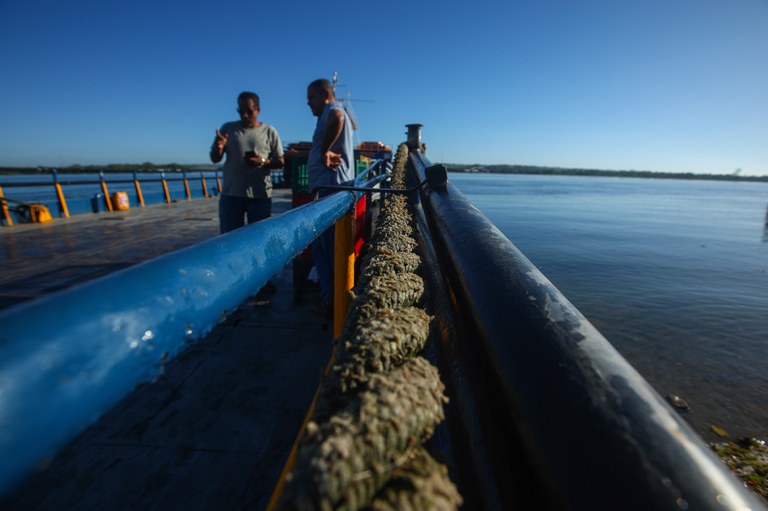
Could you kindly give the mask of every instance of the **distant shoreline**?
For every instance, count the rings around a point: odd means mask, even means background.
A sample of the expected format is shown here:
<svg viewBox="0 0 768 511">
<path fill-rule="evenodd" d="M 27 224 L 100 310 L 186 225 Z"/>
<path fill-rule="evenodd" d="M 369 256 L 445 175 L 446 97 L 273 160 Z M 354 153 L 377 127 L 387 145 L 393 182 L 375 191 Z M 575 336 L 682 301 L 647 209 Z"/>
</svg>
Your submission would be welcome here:
<svg viewBox="0 0 768 511">
<path fill-rule="evenodd" d="M 495 165 L 486 165 L 444 164 L 449 172 L 472 173 L 508 174 L 539 175 L 581 176 L 600 177 L 623 177 L 665 179 L 698 180 L 733 181 L 746 182 L 768 182 L 768 176 L 745 176 L 734 174 L 707 174 L 685 173 L 643 171 L 629 170 L 606 170 L 571 168 L 549 167 L 499 164 Z"/>
<path fill-rule="evenodd" d="M 747 182 L 768 182 L 768 176 L 749 176 L 734 174 L 709 174 L 662 172 L 627 170 L 607 170 L 520 165 L 499 164 L 489 165 L 444 163 L 449 172 L 536 175 L 544 175 L 637 178 L 728 181 Z M 59 167 L 55 168 L 60 174 L 83 173 L 97 173 L 101 171 L 105 173 L 150 172 L 212 171 L 220 169 L 220 165 L 206 164 L 145 164 L 118 164 Z M 50 173 L 55 167 L 0 167 L 0 175 L 41 174 Z"/>
</svg>

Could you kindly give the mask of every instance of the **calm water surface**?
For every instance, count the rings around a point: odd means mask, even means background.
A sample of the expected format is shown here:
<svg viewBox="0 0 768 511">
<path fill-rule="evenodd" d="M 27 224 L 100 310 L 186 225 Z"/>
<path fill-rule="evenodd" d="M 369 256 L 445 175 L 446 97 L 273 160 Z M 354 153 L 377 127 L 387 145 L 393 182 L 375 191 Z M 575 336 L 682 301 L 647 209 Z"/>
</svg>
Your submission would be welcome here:
<svg viewBox="0 0 768 511">
<path fill-rule="evenodd" d="M 527 176 L 451 173 L 449 178 L 565 295 L 662 395 L 675 394 L 687 400 L 692 410 L 683 416 L 708 440 L 715 440 L 709 425 L 724 427 L 732 437 L 749 435 L 768 439 L 768 232 L 766 225 L 768 183 L 556 176 Z"/>
</svg>

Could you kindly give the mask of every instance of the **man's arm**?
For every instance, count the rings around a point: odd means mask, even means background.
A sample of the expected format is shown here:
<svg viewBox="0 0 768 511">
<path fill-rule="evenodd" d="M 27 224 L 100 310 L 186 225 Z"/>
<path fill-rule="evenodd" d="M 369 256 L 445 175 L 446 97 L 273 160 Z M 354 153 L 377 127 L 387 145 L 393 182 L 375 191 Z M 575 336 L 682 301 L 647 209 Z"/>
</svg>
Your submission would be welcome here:
<svg viewBox="0 0 768 511">
<path fill-rule="evenodd" d="M 216 137 L 210 151 L 210 158 L 213 163 L 217 163 L 221 161 L 223 157 L 224 151 L 224 147 L 226 146 L 228 135 L 221 133 L 218 128 L 216 131 Z"/>
<path fill-rule="evenodd" d="M 283 168 L 284 166 L 284 159 L 281 155 L 280 157 L 271 158 L 267 160 L 267 166 L 271 169 L 276 169 Z"/>
<path fill-rule="evenodd" d="M 338 109 L 332 109 L 329 113 L 323 140 L 321 146 L 321 152 L 325 165 L 329 168 L 333 170 L 340 165 L 341 161 L 340 155 L 331 151 L 330 149 L 340 136 L 343 130 L 345 120 L 342 111 Z"/>
</svg>

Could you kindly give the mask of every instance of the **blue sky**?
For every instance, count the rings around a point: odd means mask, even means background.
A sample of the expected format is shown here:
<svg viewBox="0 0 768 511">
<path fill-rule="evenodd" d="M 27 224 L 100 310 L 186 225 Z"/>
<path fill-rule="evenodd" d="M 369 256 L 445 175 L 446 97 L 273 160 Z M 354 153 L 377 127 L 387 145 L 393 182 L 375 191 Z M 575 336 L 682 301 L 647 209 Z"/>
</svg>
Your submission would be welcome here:
<svg viewBox="0 0 768 511">
<path fill-rule="evenodd" d="M 360 119 L 360 140 L 378 140 L 394 146 L 405 139 L 405 123 L 421 123 L 430 160 L 459 163 L 502 163 L 568 167 L 714 173 L 768 174 L 768 0 L 527 1 L 421 2 L 305 2 L 136 0 L 132 1 L 0 1 L 0 165 L 59 166 L 73 164 L 205 162 L 216 127 L 237 117 L 235 99 L 241 90 L 253 90 L 263 98 L 261 120 L 276 127 L 285 143 L 310 139 L 315 120 L 306 105 L 306 84 L 337 71 Z"/>
</svg>

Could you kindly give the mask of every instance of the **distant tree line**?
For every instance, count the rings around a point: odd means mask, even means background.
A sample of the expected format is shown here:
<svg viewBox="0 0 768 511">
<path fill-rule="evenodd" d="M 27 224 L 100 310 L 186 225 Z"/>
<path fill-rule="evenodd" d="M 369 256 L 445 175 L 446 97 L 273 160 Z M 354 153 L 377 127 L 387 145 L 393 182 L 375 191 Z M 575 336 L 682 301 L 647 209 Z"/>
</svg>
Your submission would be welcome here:
<svg viewBox="0 0 768 511">
<path fill-rule="evenodd" d="M 498 164 L 494 165 L 466 164 L 451 164 L 444 164 L 449 172 L 484 173 L 551 175 L 587 176 L 618 177 L 677 179 L 713 180 L 728 181 L 749 181 L 768 182 L 768 176 L 745 176 L 733 174 L 711 174 L 660 172 L 629 170 L 605 170 L 574 168 L 548 167 L 539 166 Z"/>
<path fill-rule="evenodd" d="M 140 164 L 121 163 L 102 165 L 82 165 L 76 164 L 64 167 L 0 167 L 0 174 L 26 174 L 42 172 L 50 173 L 54 168 L 60 173 L 97 173 L 101 171 L 105 173 L 148 172 L 157 172 L 162 171 L 169 172 L 187 170 L 215 170 L 219 165 L 207 164 L 180 164 L 173 162 L 165 164 L 157 164 L 150 162 L 145 162 Z"/>
</svg>

